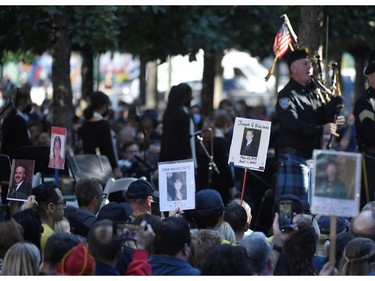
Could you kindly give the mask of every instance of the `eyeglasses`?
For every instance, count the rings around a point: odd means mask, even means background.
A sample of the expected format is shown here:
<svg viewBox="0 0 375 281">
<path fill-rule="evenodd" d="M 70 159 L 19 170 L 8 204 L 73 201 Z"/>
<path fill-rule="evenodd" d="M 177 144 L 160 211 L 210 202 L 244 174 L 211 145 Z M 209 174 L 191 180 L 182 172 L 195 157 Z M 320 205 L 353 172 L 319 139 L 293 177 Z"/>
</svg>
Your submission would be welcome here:
<svg viewBox="0 0 375 281">
<path fill-rule="evenodd" d="M 65 208 L 67 204 L 66 201 L 64 201 L 56 203 L 56 205 L 60 205 L 61 204 L 63 208 Z"/>
</svg>

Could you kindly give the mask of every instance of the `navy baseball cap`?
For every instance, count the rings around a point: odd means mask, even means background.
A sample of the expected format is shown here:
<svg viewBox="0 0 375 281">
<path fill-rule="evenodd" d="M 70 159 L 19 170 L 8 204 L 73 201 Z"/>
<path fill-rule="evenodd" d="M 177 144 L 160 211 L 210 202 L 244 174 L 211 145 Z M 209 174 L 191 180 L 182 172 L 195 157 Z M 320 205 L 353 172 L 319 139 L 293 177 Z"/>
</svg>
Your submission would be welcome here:
<svg viewBox="0 0 375 281">
<path fill-rule="evenodd" d="M 138 199 L 145 198 L 149 196 L 156 196 L 156 193 L 155 193 L 153 188 L 150 183 L 146 180 L 139 179 L 137 180 L 132 182 L 129 186 L 126 193 L 126 198 L 129 199 Z"/>
<path fill-rule="evenodd" d="M 124 202 L 119 203 L 113 201 L 103 206 L 100 210 L 97 216 L 97 220 L 100 221 L 98 220 L 108 219 L 114 221 L 126 221 L 128 220 L 130 215 L 133 213 L 133 209 L 128 203 Z"/>
</svg>

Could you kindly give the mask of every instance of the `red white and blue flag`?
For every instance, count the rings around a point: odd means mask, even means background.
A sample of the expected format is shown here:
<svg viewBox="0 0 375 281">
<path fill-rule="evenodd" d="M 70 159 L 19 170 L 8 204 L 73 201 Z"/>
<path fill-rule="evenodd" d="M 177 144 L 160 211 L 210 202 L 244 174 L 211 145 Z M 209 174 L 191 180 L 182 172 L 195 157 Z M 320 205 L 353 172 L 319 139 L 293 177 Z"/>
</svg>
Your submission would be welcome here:
<svg viewBox="0 0 375 281">
<path fill-rule="evenodd" d="M 289 31 L 285 24 L 282 24 L 279 30 L 276 35 L 274 42 L 273 49 L 274 55 L 275 53 L 276 58 L 281 58 L 287 51 L 289 47 L 289 45 L 292 41 L 292 39 Z"/>
</svg>

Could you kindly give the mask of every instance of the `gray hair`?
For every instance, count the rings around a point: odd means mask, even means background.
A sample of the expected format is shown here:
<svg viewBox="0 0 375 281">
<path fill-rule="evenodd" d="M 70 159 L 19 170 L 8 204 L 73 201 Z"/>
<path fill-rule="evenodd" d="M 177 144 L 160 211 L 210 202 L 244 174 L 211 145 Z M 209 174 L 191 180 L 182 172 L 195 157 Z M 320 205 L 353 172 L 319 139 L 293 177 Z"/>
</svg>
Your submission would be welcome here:
<svg viewBox="0 0 375 281">
<path fill-rule="evenodd" d="M 251 265 L 253 269 L 256 273 L 260 275 L 266 272 L 268 263 L 272 258 L 272 250 L 270 244 L 267 242 L 266 237 L 263 232 L 253 232 L 253 233 L 245 237 L 240 241 L 239 246 L 244 247 L 246 250 L 247 254 L 251 261 Z"/>
</svg>

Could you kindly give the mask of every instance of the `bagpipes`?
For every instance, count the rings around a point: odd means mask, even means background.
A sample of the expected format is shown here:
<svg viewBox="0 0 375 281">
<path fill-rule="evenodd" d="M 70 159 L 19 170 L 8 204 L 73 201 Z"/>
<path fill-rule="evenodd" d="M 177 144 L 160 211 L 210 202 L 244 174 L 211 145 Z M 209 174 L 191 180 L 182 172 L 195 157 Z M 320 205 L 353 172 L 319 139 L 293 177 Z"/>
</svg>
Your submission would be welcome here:
<svg viewBox="0 0 375 281">
<path fill-rule="evenodd" d="M 312 62 L 317 65 L 318 73 L 318 79 L 313 74 L 311 77 L 311 84 L 315 94 L 321 103 L 325 103 L 330 102 L 334 97 L 337 103 L 336 110 L 336 116 L 339 115 L 341 110 L 344 106 L 341 95 L 340 76 L 337 63 L 333 62 L 330 66 L 332 70 L 331 83 L 330 87 L 325 86 L 321 64 L 320 56 L 316 55 Z M 294 52 L 293 40 L 296 48 L 299 49 L 298 38 L 293 29 L 287 15 L 283 14 L 281 18 L 283 22 L 276 35 L 273 46 L 273 50 L 275 57 L 272 65 L 269 70 L 268 74 L 266 75 L 265 80 L 267 81 L 273 73 L 278 59 L 285 55 L 289 48 Z M 330 149 L 332 139 L 334 135 L 331 135 L 325 149 Z"/>
</svg>

